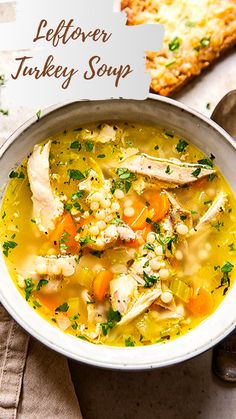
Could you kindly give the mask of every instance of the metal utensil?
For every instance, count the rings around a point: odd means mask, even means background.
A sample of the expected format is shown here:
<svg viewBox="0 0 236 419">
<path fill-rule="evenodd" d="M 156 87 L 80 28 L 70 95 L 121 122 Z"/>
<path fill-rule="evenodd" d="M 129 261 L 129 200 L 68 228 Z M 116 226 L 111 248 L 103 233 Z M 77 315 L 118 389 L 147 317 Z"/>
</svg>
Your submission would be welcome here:
<svg viewBox="0 0 236 419">
<path fill-rule="evenodd" d="M 213 372 L 221 379 L 228 382 L 236 382 L 236 328 L 235 331 L 217 345 L 215 347 L 213 351 L 213 360 L 212 364 Z M 211 118 L 227 131 L 236 141 L 236 90 L 233 90 L 226 95 L 219 103 L 216 107 L 213 113 Z"/>
</svg>

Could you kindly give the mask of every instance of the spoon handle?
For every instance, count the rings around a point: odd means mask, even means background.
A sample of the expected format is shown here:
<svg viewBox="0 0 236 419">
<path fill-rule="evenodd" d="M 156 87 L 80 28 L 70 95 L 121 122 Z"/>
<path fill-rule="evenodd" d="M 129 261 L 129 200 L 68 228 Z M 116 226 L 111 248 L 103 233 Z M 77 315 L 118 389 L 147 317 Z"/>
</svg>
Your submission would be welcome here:
<svg viewBox="0 0 236 419">
<path fill-rule="evenodd" d="M 212 366 L 214 374 L 223 380 L 228 382 L 235 383 L 236 381 L 236 328 L 231 334 L 214 347 L 213 352 Z M 236 140 L 236 90 L 233 90 L 223 97 L 223 98 L 216 107 L 212 114 L 211 119 L 215 121 L 219 125 L 223 128 Z"/>
</svg>

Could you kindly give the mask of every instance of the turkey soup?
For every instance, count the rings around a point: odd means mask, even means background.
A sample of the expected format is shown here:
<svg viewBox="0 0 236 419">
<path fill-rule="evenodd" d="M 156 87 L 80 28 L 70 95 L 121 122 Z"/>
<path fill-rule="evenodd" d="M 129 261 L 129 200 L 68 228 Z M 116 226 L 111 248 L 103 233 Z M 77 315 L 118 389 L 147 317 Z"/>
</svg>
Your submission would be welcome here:
<svg viewBox="0 0 236 419">
<path fill-rule="evenodd" d="M 65 332 L 94 343 L 122 346 L 132 346 L 163 343 L 189 331 L 213 312 L 227 293 L 232 283 L 236 261 L 236 203 L 232 192 L 221 174 L 214 164 L 214 155 L 206 156 L 189 142 L 166 129 L 138 124 L 118 123 L 102 123 L 79 128 L 56 135 L 35 146 L 31 153 L 16 171 L 9 173 L 10 182 L 6 190 L 1 212 L 1 236 L 2 250 L 10 273 L 23 297 L 32 307 L 49 322 Z"/>
</svg>

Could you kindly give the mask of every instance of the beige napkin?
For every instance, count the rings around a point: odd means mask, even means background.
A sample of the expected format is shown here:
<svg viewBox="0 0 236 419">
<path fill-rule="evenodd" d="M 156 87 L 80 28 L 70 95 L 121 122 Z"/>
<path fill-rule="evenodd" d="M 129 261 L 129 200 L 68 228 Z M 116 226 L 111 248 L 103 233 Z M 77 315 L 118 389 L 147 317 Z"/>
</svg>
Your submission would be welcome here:
<svg viewBox="0 0 236 419">
<path fill-rule="evenodd" d="M 82 419 L 80 408 L 76 396 L 70 374 L 66 358 L 50 350 L 33 339 L 29 337 L 7 313 L 0 303 L 0 419 L 36 419 L 52 419 L 56 418 L 65 419 Z"/>
</svg>

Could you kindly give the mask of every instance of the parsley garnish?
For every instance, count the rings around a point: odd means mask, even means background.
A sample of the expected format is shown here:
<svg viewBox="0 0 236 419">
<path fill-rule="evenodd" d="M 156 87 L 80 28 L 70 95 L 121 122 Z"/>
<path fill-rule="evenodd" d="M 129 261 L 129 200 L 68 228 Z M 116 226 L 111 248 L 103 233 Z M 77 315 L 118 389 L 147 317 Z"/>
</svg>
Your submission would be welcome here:
<svg viewBox="0 0 236 419">
<path fill-rule="evenodd" d="M 235 244 L 234 242 L 228 245 L 230 251 L 236 251 Z"/>
<path fill-rule="evenodd" d="M 86 141 L 85 144 L 85 148 L 87 152 L 91 152 L 92 151 L 94 147 L 94 143 L 90 142 L 91 141 Z"/>
<path fill-rule="evenodd" d="M 38 283 L 37 286 L 36 291 L 40 291 L 43 286 L 47 285 L 49 281 L 45 279 L 41 279 Z"/>
<path fill-rule="evenodd" d="M 116 324 L 118 322 L 121 320 L 121 315 L 119 311 L 115 311 L 110 308 L 108 312 L 107 318 L 107 322 L 105 323 L 101 323 L 102 328 L 102 332 L 105 337 L 110 329 L 111 330 Z"/>
<path fill-rule="evenodd" d="M 167 174 L 171 174 L 172 172 L 172 171 L 169 165 L 166 167 L 165 173 Z"/>
<path fill-rule="evenodd" d="M 106 157 L 106 155 L 104 154 L 99 154 L 97 157 L 97 158 L 102 159 Z"/>
<path fill-rule="evenodd" d="M 70 148 L 76 150 L 80 151 L 82 147 L 81 143 L 79 141 L 75 141 L 71 143 Z"/>
<path fill-rule="evenodd" d="M 80 239 L 80 243 L 81 247 L 82 247 L 88 244 L 96 242 L 91 238 L 91 237 L 87 235 L 88 236 L 82 237 Z"/>
<path fill-rule="evenodd" d="M 162 247 L 163 251 L 164 254 L 166 249 L 166 247 L 172 254 L 172 244 L 176 243 L 177 239 L 177 235 L 173 235 L 175 236 L 162 237 L 164 236 L 159 236 L 158 241 Z"/>
<path fill-rule="evenodd" d="M 13 241 L 7 241 L 3 243 L 3 253 L 7 258 L 9 254 L 9 250 L 11 249 L 14 249 L 17 245 L 17 243 Z"/>
<path fill-rule="evenodd" d="M 6 75 L 2 74 L 0 76 L 0 86 L 3 86 L 5 83 L 5 76 Z"/>
<path fill-rule="evenodd" d="M 37 110 L 36 116 L 38 121 L 41 117 L 41 110 L 40 110 L 38 112 Z"/>
<path fill-rule="evenodd" d="M 154 231 L 155 232 L 159 234 L 160 232 L 160 224 L 157 222 L 153 222 L 150 218 L 146 218 L 146 222 L 151 225 Z"/>
<path fill-rule="evenodd" d="M 111 190 L 111 191 L 113 194 L 116 189 L 120 189 L 126 192 L 127 194 L 130 189 L 132 184 L 133 183 L 131 182 L 136 180 L 136 176 L 126 168 L 121 168 L 117 169 L 116 173 L 119 177 L 119 180 L 113 180 L 113 184 Z"/>
<path fill-rule="evenodd" d="M 205 37 L 201 39 L 200 43 L 201 47 L 205 48 L 205 47 L 209 46 L 210 42 L 210 37 Z"/>
<path fill-rule="evenodd" d="M 179 153 L 184 152 L 186 151 L 186 147 L 189 145 L 188 142 L 182 139 L 181 138 L 176 146 L 176 149 Z"/>
<path fill-rule="evenodd" d="M 223 295 L 225 295 L 226 294 L 230 286 L 230 280 L 229 273 L 233 270 L 234 266 L 232 263 L 228 262 L 226 262 L 221 268 L 221 272 L 223 273 L 223 277 L 221 279 L 221 283 L 219 287 L 217 288 L 220 288 L 224 286 L 227 286 L 224 288 Z"/>
<path fill-rule="evenodd" d="M 135 341 L 132 340 L 130 336 L 129 338 L 125 339 L 125 346 L 128 347 L 134 347 L 135 345 Z"/>
<path fill-rule="evenodd" d="M 71 199 L 72 201 L 76 201 L 78 199 L 83 197 L 84 196 L 84 192 L 83 191 L 79 191 L 77 192 L 73 194 L 72 193 Z"/>
<path fill-rule="evenodd" d="M 145 282 L 144 288 L 150 288 L 159 281 L 159 277 L 152 275 L 148 275 L 144 270 L 143 272 L 143 278 Z"/>
<path fill-rule="evenodd" d="M 85 175 L 79 170 L 74 170 L 72 169 L 68 171 L 69 177 L 70 179 L 75 180 L 81 180 L 85 179 Z"/>
<path fill-rule="evenodd" d="M 14 179 L 12 178 L 24 179 L 25 177 L 25 176 L 23 172 L 19 172 L 19 173 L 15 171 L 13 171 L 9 174 L 9 178 Z"/>
<path fill-rule="evenodd" d="M 154 245 L 149 243 L 147 243 L 144 245 L 144 249 L 147 249 L 153 251 L 155 250 Z"/>
<path fill-rule="evenodd" d="M 179 37 L 175 37 L 169 44 L 169 50 L 173 52 L 178 50 L 182 42 L 182 41 Z"/>
<path fill-rule="evenodd" d="M 198 177 L 201 172 L 201 168 L 200 167 L 198 168 L 192 172 L 192 176 L 197 177 Z"/>
<path fill-rule="evenodd" d="M 208 167 L 206 168 L 211 168 L 213 167 L 213 163 L 211 159 L 207 158 L 203 158 L 205 159 L 198 160 L 198 163 L 202 165 Z"/>
<path fill-rule="evenodd" d="M 103 251 L 93 250 L 95 251 L 90 251 L 90 254 L 97 257 L 97 258 L 101 258 L 103 254 Z"/>
<path fill-rule="evenodd" d="M 166 130 L 161 134 L 165 137 L 163 138 L 168 138 L 166 139 L 170 138 L 174 138 L 174 132 L 172 131 L 166 131 Z"/>
<path fill-rule="evenodd" d="M 59 244 L 60 249 L 61 251 L 65 250 L 64 251 L 68 249 L 68 242 L 70 238 L 70 234 L 68 232 L 64 231 L 61 236 Z"/>
<path fill-rule="evenodd" d="M 36 300 L 33 301 L 34 308 L 39 308 L 43 306 Z"/>
<path fill-rule="evenodd" d="M 56 308 L 55 310 L 56 314 L 58 312 L 67 312 L 69 308 L 69 307 L 68 303 L 63 303 L 63 304 Z"/>
<path fill-rule="evenodd" d="M 5 109 L 0 109 L 0 113 L 4 116 L 8 116 L 9 114 L 9 110 Z"/>
<path fill-rule="evenodd" d="M 219 222 L 213 223 L 210 225 L 215 228 L 219 233 L 220 231 L 220 229 L 224 226 L 224 222 L 223 222 L 217 221 Z"/>
<path fill-rule="evenodd" d="M 30 297 L 35 286 L 34 283 L 33 283 L 31 278 L 29 278 L 24 280 L 25 284 L 25 297 L 26 301 L 28 301 Z"/>
</svg>

